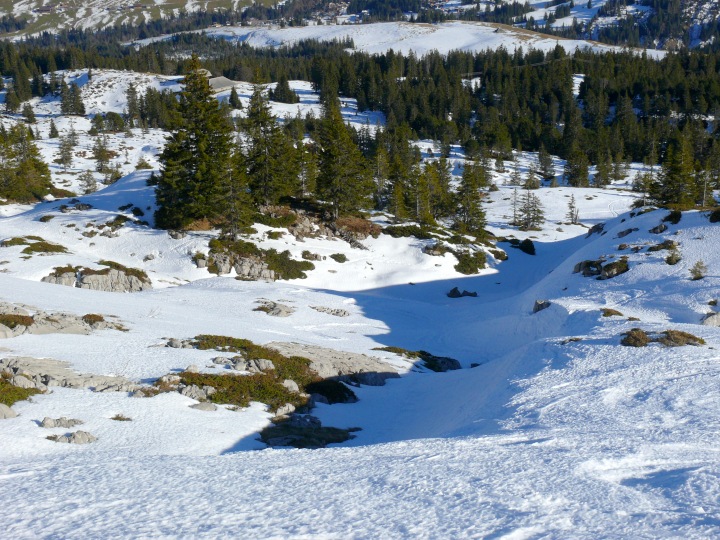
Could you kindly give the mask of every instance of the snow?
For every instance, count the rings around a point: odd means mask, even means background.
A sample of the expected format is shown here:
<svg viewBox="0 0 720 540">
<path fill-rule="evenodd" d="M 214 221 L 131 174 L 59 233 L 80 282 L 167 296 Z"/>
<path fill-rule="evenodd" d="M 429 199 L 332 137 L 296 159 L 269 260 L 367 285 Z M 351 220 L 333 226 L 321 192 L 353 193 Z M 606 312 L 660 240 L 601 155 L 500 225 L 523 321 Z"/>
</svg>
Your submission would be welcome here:
<svg viewBox="0 0 720 540">
<path fill-rule="evenodd" d="M 618 51 L 622 48 L 581 40 L 572 40 L 544 35 L 509 26 L 489 23 L 454 21 L 438 24 L 396 22 L 355 25 L 325 25 L 281 28 L 267 27 L 234 27 L 210 28 L 202 31 L 208 35 L 249 44 L 254 47 L 277 47 L 294 44 L 304 40 L 337 41 L 352 39 L 356 50 L 374 54 L 384 53 L 391 49 L 402 54 L 413 52 L 419 56 L 435 51 L 445 54 L 455 50 L 474 52 L 497 49 L 503 47 L 511 51 L 518 49 L 552 51 L 558 44 L 571 54 L 577 49 L 589 48 L 595 51 Z M 156 41 L 169 38 L 169 36 L 135 41 L 135 45 L 146 45 Z M 664 53 L 660 51 L 648 51 L 655 57 L 661 57 Z"/>
<path fill-rule="evenodd" d="M 511 213 L 510 161 L 493 178 L 499 189 L 486 195 L 488 229 L 499 237 L 532 238 L 538 254 L 530 256 L 499 241 L 510 257 L 471 277 L 456 273 L 454 256 L 433 257 L 421 251 L 428 241 L 384 236 L 364 241 L 369 250 L 355 250 L 341 240 L 268 238 L 269 227 L 258 226 L 254 239 L 263 247 L 325 255 L 307 279 L 263 284 L 213 276 L 191 263 L 192 253 L 205 250 L 213 232 L 193 232 L 178 240 L 144 225 L 125 224 L 113 238 L 80 234 L 123 213 L 118 208 L 130 203 L 152 215 L 153 199 L 147 171 L 131 172 L 141 155 L 156 165 L 164 133 L 135 131 L 111 137 L 112 146 L 129 150 L 124 179 L 77 200 L 91 204 L 91 210 L 59 212 L 66 200 L 0 208 L 0 239 L 33 234 L 66 246 L 71 253 L 23 258 L 21 246 L 0 248 L 0 300 L 77 314 L 98 313 L 116 317 L 129 331 L 103 330 L 87 335 L 25 335 L 0 342 L 2 357 L 27 356 L 65 360 L 78 372 L 121 376 L 144 383 L 195 364 L 207 372 L 222 372 L 210 362 L 217 352 L 164 347 L 168 338 L 188 338 L 205 333 L 243 337 L 259 343 L 289 341 L 375 356 L 398 368 L 402 376 L 381 387 L 357 386 L 358 403 L 317 406 L 314 412 L 326 426 L 362 428 L 345 444 L 318 450 L 264 449 L 256 434 L 270 422 L 271 413 L 259 402 L 241 411 L 222 406 L 212 413 L 190 409 L 194 401 L 175 392 L 141 400 L 125 394 L 58 388 L 13 406 L 19 417 L 0 421 L 0 512 L 7 538 L 66 537 L 450 538 L 457 537 L 510 538 L 708 538 L 720 535 L 720 458 L 717 442 L 720 421 L 718 392 L 720 329 L 699 324 L 718 298 L 720 258 L 720 228 L 700 212 L 689 212 L 662 234 L 649 233 L 668 212 L 629 213 L 638 195 L 628 190 L 629 180 L 604 188 L 543 187 L 536 191 L 548 219 L 540 231 L 520 231 L 507 224 Z M 148 271 L 155 289 L 135 294 L 105 293 L 39 282 L 57 265 L 94 265 L 103 258 Z M 621 334 L 637 326 L 653 333 L 673 328 L 705 338 L 706 346 L 628 348 L 620 345 Z M 100 72 L 84 88 L 99 110 L 123 110 L 123 72 Z M 37 427 L 44 416 L 79 418 L 98 441 L 85 446 L 56 444 L 45 437 L 65 432 Z M 388 345 L 458 358 L 464 369 L 436 374 L 392 353 L 374 350 Z M 626 256 L 631 271 L 604 282 L 572 273 L 576 262 L 601 258 L 611 261 Z M 260 298 L 285 303 L 297 311 L 284 319 L 253 311 Z M 62 132 L 71 120 L 58 116 L 56 101 L 41 102 L 40 131 L 45 132 L 52 116 Z M 664 262 L 668 252 L 646 249 L 665 240 L 676 240 L 683 259 L 673 267 Z M 81 151 L 91 146 L 86 119 L 74 118 Z M 291 83 L 303 93 L 300 107 L 315 108 L 316 97 L 304 82 Z M 700 259 L 710 268 L 706 279 L 690 281 L 689 268 Z M 537 163 L 537 153 L 523 152 L 516 159 L 522 175 Z M 578 203 L 580 225 L 567 224 L 565 216 L 571 195 Z M 462 171 L 463 154 L 455 147 L 449 161 L 456 177 Z M 312 310 L 312 305 L 344 309 L 351 314 L 341 318 Z M 451 300 L 445 294 L 455 286 L 479 295 Z M 76 155 L 73 172 L 92 167 L 91 160 Z M 38 141 L 44 156 L 53 157 L 55 141 Z M 550 308 L 532 314 L 535 300 L 550 300 Z M 53 180 L 60 184 L 71 177 L 53 166 Z M 624 316 L 602 317 L 602 308 L 618 309 Z M 604 232 L 587 235 L 590 226 L 604 222 Z M 147 75 L 146 84 L 177 84 Z M 428 160 L 433 142 L 418 141 Z M 328 255 L 344 253 L 349 262 L 339 264 Z M 353 102 L 346 102 L 347 120 L 354 119 Z M 375 213 L 372 220 L 383 224 L 389 217 Z M 116 413 L 132 418 L 127 422 L 111 420 Z M 240 87 L 241 100 L 249 98 L 249 87 Z M 553 159 L 558 175 L 563 160 Z"/>
</svg>

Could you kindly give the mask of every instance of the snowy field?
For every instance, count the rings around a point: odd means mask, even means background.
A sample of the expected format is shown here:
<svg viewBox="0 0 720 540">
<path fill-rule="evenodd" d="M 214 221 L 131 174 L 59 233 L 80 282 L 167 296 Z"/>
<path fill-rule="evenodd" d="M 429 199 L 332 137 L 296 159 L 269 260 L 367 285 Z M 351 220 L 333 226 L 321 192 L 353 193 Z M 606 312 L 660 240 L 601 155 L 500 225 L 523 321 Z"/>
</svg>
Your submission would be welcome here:
<svg viewBox="0 0 720 540">
<path fill-rule="evenodd" d="M 82 235 L 89 225 L 110 222 L 129 203 L 152 214 L 154 194 L 145 182 L 150 171 L 131 172 L 141 156 L 156 166 L 164 134 L 137 130 L 112 137 L 125 178 L 79 200 L 93 208 L 62 213 L 59 200 L 28 207 L 1 207 L 0 240 L 32 234 L 67 247 L 70 253 L 25 257 L 22 246 L 0 247 L 0 301 L 24 304 L 50 312 L 97 313 L 121 322 L 128 331 L 98 330 L 88 335 L 25 335 L 0 341 L 0 357 L 36 357 L 66 361 L 77 372 L 124 377 L 143 384 L 194 365 L 209 373 L 217 352 L 165 347 L 167 340 L 209 333 L 250 339 L 258 343 L 294 342 L 377 357 L 402 374 L 383 386 L 356 386 L 357 403 L 320 405 L 312 412 L 328 426 L 361 428 L 348 443 L 319 450 L 266 449 L 257 436 L 273 416 L 260 402 L 238 410 L 223 406 L 212 412 L 190 409 L 197 401 L 175 392 L 139 400 L 124 393 L 59 388 L 13 405 L 18 417 L 0 421 L 0 517 L 6 538 L 218 538 L 712 538 L 720 535 L 720 397 L 718 393 L 720 329 L 700 324 L 720 295 L 720 228 L 700 212 L 689 212 L 661 233 L 652 233 L 668 212 L 629 213 L 637 195 L 627 189 L 630 180 L 604 189 L 544 187 L 537 191 L 548 219 L 540 231 L 521 232 L 507 224 L 511 213 L 510 161 L 493 177 L 500 190 L 488 193 L 485 207 L 491 233 L 535 241 L 534 257 L 499 242 L 510 257 L 471 277 L 455 272 L 455 257 L 424 254 L 427 241 L 381 235 L 359 251 L 343 241 L 267 234 L 283 230 L 259 226 L 253 238 L 262 248 L 347 256 L 348 262 L 318 261 L 306 279 L 271 283 L 236 281 L 232 275 L 217 278 L 192 264 L 191 255 L 206 248 L 212 232 L 192 232 L 180 240 L 146 226 L 125 224 L 114 237 Z M 95 267 L 104 258 L 147 271 L 154 290 L 130 294 L 100 292 L 39 282 L 55 267 L 69 264 Z M 124 109 L 122 72 L 101 72 L 83 87 L 88 112 Z M 707 341 L 703 346 L 629 348 L 619 344 L 622 334 L 637 326 L 652 334 L 671 329 L 689 332 Z M 87 445 L 56 444 L 45 437 L 67 431 L 37 426 L 45 416 L 79 418 L 98 441 Z M 456 358 L 464 369 L 434 374 L 393 353 L 374 350 L 389 345 Z M 615 261 L 626 257 L 630 271 L 603 282 L 572 271 L 576 263 L 587 260 Z M 71 120 L 59 117 L 57 102 L 38 103 L 40 132 L 46 132 L 52 116 L 62 133 Z M 296 309 L 289 317 L 272 317 L 254 309 L 262 299 L 281 302 Z M 682 258 L 677 265 L 666 265 L 667 250 L 648 250 L 665 241 L 674 241 Z M 74 118 L 79 153 L 92 146 L 84 119 Z M 74 176 L 53 165 L 54 182 L 74 188 Z M 705 279 L 691 281 L 689 269 L 700 259 L 709 267 Z M 315 108 L 316 97 L 304 83 L 292 83 L 305 93 L 299 107 Z M 569 197 L 577 201 L 580 225 L 566 223 Z M 537 155 L 525 152 L 517 157 L 521 173 L 536 163 Z M 52 139 L 37 142 L 47 160 L 55 159 Z M 477 297 L 447 298 L 453 286 L 478 293 Z M 77 155 L 70 172 L 93 167 L 93 161 Z M 455 148 L 449 162 L 459 175 L 464 156 Z M 345 309 L 349 316 L 338 318 L 311 308 Z M 148 76 L 143 84 L 172 85 L 176 82 Z M 354 103 L 347 102 L 345 118 L 355 122 Z M 533 313 L 536 300 L 549 300 L 549 308 Z M 133 419 L 127 423 L 111 419 L 118 413 Z M 602 232 L 587 234 L 598 223 L 606 223 Z M 425 154 L 433 143 L 417 141 Z M 603 317 L 604 308 L 622 313 Z M 558 175 L 564 163 L 554 160 Z"/>
<path fill-rule="evenodd" d="M 503 47 L 510 51 L 521 48 L 526 51 L 530 49 L 550 51 L 560 44 L 569 54 L 578 49 L 590 48 L 595 51 L 619 51 L 623 48 L 581 40 L 572 40 L 549 36 L 506 25 L 455 21 L 438 24 L 392 22 L 357 25 L 335 25 L 279 28 L 275 27 L 235 27 L 211 28 L 202 31 L 208 35 L 245 43 L 255 47 L 277 47 L 294 44 L 304 40 L 315 40 L 326 41 L 352 39 L 356 50 L 373 54 L 386 52 L 391 49 L 406 55 L 412 52 L 419 56 L 435 51 L 445 54 L 455 50 L 474 52 L 497 49 Z M 136 41 L 135 44 L 142 45 L 170 37 L 170 36 Z M 662 51 L 647 51 L 659 58 L 666 53 Z"/>
</svg>

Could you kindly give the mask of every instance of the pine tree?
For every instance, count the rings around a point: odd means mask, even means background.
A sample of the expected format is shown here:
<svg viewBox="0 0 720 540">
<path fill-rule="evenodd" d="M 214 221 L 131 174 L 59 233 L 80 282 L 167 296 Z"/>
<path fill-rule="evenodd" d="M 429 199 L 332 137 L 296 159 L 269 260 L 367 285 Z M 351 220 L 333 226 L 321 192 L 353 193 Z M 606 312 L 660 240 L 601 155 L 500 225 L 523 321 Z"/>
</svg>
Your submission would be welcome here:
<svg viewBox="0 0 720 540">
<path fill-rule="evenodd" d="M 530 230 L 539 228 L 544 222 L 544 212 L 539 198 L 528 190 L 526 190 L 519 209 L 519 226 L 521 230 Z"/>
<path fill-rule="evenodd" d="M 72 165 L 73 151 L 75 145 L 73 144 L 71 139 L 67 136 L 60 137 L 59 146 L 59 155 L 58 162 L 63 166 L 63 170 L 66 172 L 68 167 Z"/>
<path fill-rule="evenodd" d="M 106 172 L 110 161 L 110 151 L 107 137 L 103 135 L 102 137 L 98 137 L 96 140 L 92 150 L 93 157 L 96 161 L 96 171 L 104 173 Z"/>
<path fill-rule="evenodd" d="M 247 138 L 246 160 L 250 185 L 253 196 L 257 203 L 267 205 L 277 204 L 282 197 L 291 195 L 296 192 L 298 174 L 297 163 L 288 163 L 288 158 L 297 153 L 290 139 L 278 125 L 262 92 L 262 87 L 258 85 L 251 96 L 244 125 Z"/>
<path fill-rule="evenodd" d="M 57 138 L 59 135 L 59 133 L 56 126 L 53 119 L 52 121 L 51 119 L 48 138 Z"/>
<path fill-rule="evenodd" d="M 36 123 L 36 118 L 32 106 L 27 102 L 23 107 L 22 114 L 25 119 L 26 123 L 32 124 Z"/>
<path fill-rule="evenodd" d="M 283 74 L 279 79 L 274 90 L 271 91 L 270 96 L 272 100 L 283 103 L 292 104 L 299 102 L 299 98 L 289 85 L 288 78 Z"/>
<path fill-rule="evenodd" d="M 139 99 L 135 85 L 131 83 L 128 87 L 126 93 L 128 127 L 135 127 L 140 118 L 140 110 Z"/>
<path fill-rule="evenodd" d="M 14 88 L 12 88 L 6 93 L 5 102 L 5 107 L 8 112 L 13 113 L 17 112 L 20 108 L 21 102 Z"/>
<path fill-rule="evenodd" d="M 32 141 L 29 130 L 24 124 L 15 124 L 10 129 L 0 128 L 0 197 L 9 201 L 26 203 L 39 200 L 50 193 L 52 187 L 49 168 L 42 160 L 39 151 Z"/>
<path fill-rule="evenodd" d="M 567 159 L 565 167 L 564 176 L 566 183 L 571 186 L 578 187 L 587 187 L 589 184 L 589 164 L 586 154 L 576 147 L 570 154 Z"/>
<path fill-rule="evenodd" d="M 155 214 L 156 225 L 161 228 L 183 228 L 195 220 L 207 219 L 214 221 L 222 216 L 225 197 L 223 184 L 228 182 L 225 177 L 231 169 L 232 143 L 232 127 L 227 116 L 223 112 L 214 96 L 197 57 L 193 56 L 187 64 L 183 90 L 180 94 L 178 125 L 172 132 L 160 158 L 162 170 L 156 190 L 157 210 Z"/>
<path fill-rule="evenodd" d="M 318 196 L 331 204 L 333 215 L 336 219 L 342 214 L 355 212 L 369 204 L 373 188 L 372 178 L 361 152 L 353 140 L 341 116 L 339 105 L 336 100 L 326 104 L 318 135 L 319 155 Z"/>
<path fill-rule="evenodd" d="M 97 183 L 92 172 L 90 170 L 86 170 L 77 178 L 80 182 L 80 186 L 82 190 L 85 195 L 95 192 L 97 189 Z"/>
<path fill-rule="evenodd" d="M 568 212 L 566 216 L 568 220 L 571 224 L 578 224 L 579 220 L 579 212 L 574 195 L 573 193 L 570 200 L 568 204 Z"/>
<path fill-rule="evenodd" d="M 487 186 L 488 182 L 488 176 L 487 169 L 480 163 L 466 161 L 457 194 L 457 210 L 455 224 L 458 230 L 463 234 L 476 234 L 482 231 L 486 224 L 484 212 L 481 205 L 481 196 L 480 189 Z"/>
<path fill-rule="evenodd" d="M 551 155 L 547 151 L 542 143 L 539 149 L 538 156 L 539 172 L 541 177 L 545 180 L 552 180 L 555 176 L 555 172 Z"/>
<path fill-rule="evenodd" d="M 698 200 L 698 191 L 694 176 L 694 161 L 688 140 L 684 139 L 669 145 L 656 182 L 651 186 L 650 193 L 651 197 L 657 204 L 665 206 L 676 206 L 682 208 L 692 208 Z"/>
<path fill-rule="evenodd" d="M 242 110 L 243 106 L 236 89 L 234 86 L 232 87 L 228 102 L 231 108 L 238 110 Z"/>
</svg>

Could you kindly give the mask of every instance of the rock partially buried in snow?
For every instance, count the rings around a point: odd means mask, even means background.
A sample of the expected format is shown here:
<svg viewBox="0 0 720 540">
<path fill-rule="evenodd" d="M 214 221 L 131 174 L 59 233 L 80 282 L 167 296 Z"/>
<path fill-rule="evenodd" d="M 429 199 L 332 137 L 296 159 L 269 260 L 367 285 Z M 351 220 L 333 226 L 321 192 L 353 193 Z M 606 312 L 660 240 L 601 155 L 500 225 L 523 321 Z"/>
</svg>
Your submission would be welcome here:
<svg viewBox="0 0 720 540">
<path fill-rule="evenodd" d="M 350 312 L 343 309 L 337 308 L 332 308 L 321 306 L 309 306 L 314 310 L 323 313 L 338 317 L 345 317 L 350 316 Z"/>
<path fill-rule="evenodd" d="M 0 420 L 4 419 L 8 419 L 17 417 L 17 413 L 10 407 L 4 404 L 0 403 Z"/>
<path fill-rule="evenodd" d="M 149 281 L 127 273 L 125 271 L 112 268 L 105 272 L 101 273 L 83 274 L 82 271 L 78 280 L 78 288 L 109 292 L 137 292 L 153 288 Z"/>
<path fill-rule="evenodd" d="M 460 291 L 457 286 L 453 288 L 446 294 L 450 298 L 473 297 L 478 297 L 477 292 L 471 292 L 466 290 Z"/>
<path fill-rule="evenodd" d="M 89 433 L 84 431 L 79 431 L 64 435 L 49 436 L 48 439 L 58 443 L 79 444 L 88 444 L 97 441 L 97 437 L 96 437 Z"/>
<path fill-rule="evenodd" d="M 287 317 L 291 315 L 295 312 L 294 308 L 283 304 L 272 301 L 264 300 L 259 300 L 257 303 L 261 305 L 254 310 L 256 311 L 261 311 L 266 313 L 271 316 L 280 317 Z"/>
<path fill-rule="evenodd" d="M 54 428 L 71 428 L 84 423 L 81 420 L 64 417 L 53 419 L 49 417 L 45 417 L 40 424 L 40 427 L 49 429 Z"/>
<path fill-rule="evenodd" d="M 702 324 L 706 326 L 716 327 L 720 327 L 720 313 L 712 313 L 703 318 Z"/>
<path fill-rule="evenodd" d="M 217 410 L 217 406 L 212 403 L 206 402 L 199 402 L 201 403 L 194 404 L 189 407 L 196 410 L 212 412 Z"/>
<path fill-rule="evenodd" d="M 551 303 L 549 300 L 536 300 L 534 305 L 533 308 L 533 313 L 536 313 L 550 307 Z"/>
</svg>

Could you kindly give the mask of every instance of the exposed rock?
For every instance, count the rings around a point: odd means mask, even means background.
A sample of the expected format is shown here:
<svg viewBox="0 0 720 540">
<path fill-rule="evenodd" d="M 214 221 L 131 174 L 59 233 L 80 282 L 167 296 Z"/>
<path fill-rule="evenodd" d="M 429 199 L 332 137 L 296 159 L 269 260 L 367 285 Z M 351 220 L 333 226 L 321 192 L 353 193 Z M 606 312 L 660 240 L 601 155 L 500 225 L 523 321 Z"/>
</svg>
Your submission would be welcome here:
<svg viewBox="0 0 720 540">
<path fill-rule="evenodd" d="M 620 232 L 619 234 L 618 232 L 617 238 L 622 238 L 634 232 L 636 232 L 640 229 L 636 228 L 631 228 Z"/>
<path fill-rule="evenodd" d="M 170 348 L 182 348 L 183 344 L 182 340 L 176 338 L 172 338 L 167 342 L 166 346 Z"/>
<path fill-rule="evenodd" d="M 79 275 L 78 284 L 79 288 L 110 292 L 137 292 L 152 289 L 152 285 L 150 281 L 127 273 L 125 271 L 114 268 L 110 268 L 106 271 L 104 270 L 99 273 L 94 272 L 85 275 L 82 270 Z"/>
<path fill-rule="evenodd" d="M 232 268 L 232 256 L 227 253 L 212 253 L 210 256 L 211 265 L 214 266 L 215 270 L 218 275 L 222 275 L 229 274 Z"/>
<path fill-rule="evenodd" d="M 199 368 L 197 365 L 193 364 L 192 364 L 188 366 L 185 371 L 189 373 L 197 373 L 199 372 Z"/>
<path fill-rule="evenodd" d="M 12 329 L 4 325 L 0 324 L 0 339 L 8 339 L 14 337 L 14 334 Z"/>
<path fill-rule="evenodd" d="M 294 381 L 289 379 L 287 379 L 282 382 L 282 384 L 288 391 L 297 393 L 299 392 L 299 388 L 298 384 Z"/>
<path fill-rule="evenodd" d="M 716 327 L 720 327 L 720 313 L 710 313 L 702 320 L 702 324 L 706 326 Z"/>
<path fill-rule="evenodd" d="M 4 419 L 8 419 L 17 417 L 17 413 L 10 407 L 4 404 L 0 403 L 0 420 Z"/>
<path fill-rule="evenodd" d="M 66 417 L 62 417 L 55 419 L 49 417 L 45 417 L 40 424 L 40 427 L 45 428 L 71 428 L 84 423 L 80 420 L 76 419 L 70 419 Z"/>
<path fill-rule="evenodd" d="M 33 381 L 21 375 L 16 375 L 10 380 L 10 384 L 20 388 L 27 389 L 35 389 L 36 385 Z"/>
<path fill-rule="evenodd" d="M 657 226 L 649 230 L 650 233 L 656 234 L 660 234 L 664 232 L 668 229 L 667 225 L 664 223 L 662 223 Z"/>
<path fill-rule="evenodd" d="M 76 272 L 62 272 L 64 273 L 57 274 L 53 273 L 49 275 L 42 278 L 41 281 L 65 286 L 75 287 L 77 282 L 77 276 Z"/>
<path fill-rule="evenodd" d="M 603 233 L 605 224 L 603 223 L 598 223 L 589 229 L 588 234 L 587 232 L 586 238 L 588 238 L 592 235 L 598 233 Z"/>
<path fill-rule="evenodd" d="M 247 371 L 251 373 L 258 373 L 270 370 L 274 370 L 275 366 L 271 360 L 265 359 L 258 359 L 246 360 L 241 357 L 235 357 L 239 359 L 234 363 L 234 368 L 243 371 Z"/>
<path fill-rule="evenodd" d="M 84 431 L 79 431 L 66 435 L 49 436 L 48 439 L 61 443 L 78 444 L 86 444 L 91 443 L 97 441 L 96 437 L 89 433 Z"/>
<path fill-rule="evenodd" d="M 620 259 L 620 260 L 609 263 L 603 266 L 601 274 L 597 279 L 602 280 L 610 279 L 615 277 L 628 271 L 629 267 L 627 261 L 624 259 Z"/>
<path fill-rule="evenodd" d="M 470 292 L 466 290 L 461 291 L 456 287 L 452 288 L 447 294 L 449 298 L 472 297 L 476 297 L 478 296 L 477 292 Z"/>
<path fill-rule="evenodd" d="M 194 404 L 190 406 L 190 408 L 202 411 L 215 411 L 217 410 L 217 406 L 215 404 L 207 402 L 199 402 L 201 403 Z"/>
<path fill-rule="evenodd" d="M 346 317 L 351 315 L 350 312 L 343 309 L 337 308 L 332 308 L 321 306 L 309 306 L 314 310 L 323 313 L 338 317 Z"/>
<path fill-rule="evenodd" d="M 433 356 L 432 361 L 432 365 L 428 366 L 434 371 L 439 372 L 444 372 L 452 370 L 458 370 L 462 367 L 458 360 L 452 358 L 446 357 L 437 357 Z M 426 366 L 429 362 L 426 358 Z"/>
<path fill-rule="evenodd" d="M 199 257 L 195 259 L 196 266 L 200 269 L 207 268 L 207 259 Z"/>
<path fill-rule="evenodd" d="M 184 231 L 176 231 L 172 230 L 174 231 L 168 231 L 169 236 L 173 239 L 178 240 L 185 238 L 188 234 Z"/>
<path fill-rule="evenodd" d="M 307 237 L 317 236 L 314 224 L 307 215 L 298 215 L 296 222 L 292 225 L 288 227 L 288 231 L 299 241 L 303 241 Z"/>
<path fill-rule="evenodd" d="M 295 411 L 295 407 L 293 404 L 287 403 L 286 404 L 278 408 L 275 414 L 278 417 L 284 416 L 294 412 Z"/>
<path fill-rule="evenodd" d="M 249 280 L 258 280 L 271 282 L 275 280 L 275 272 L 269 269 L 267 264 L 258 258 L 246 257 L 236 259 L 233 267 L 239 278 Z"/>
<path fill-rule="evenodd" d="M 12 329 L 0 324 L 0 339 L 13 337 L 25 334 L 41 335 L 54 333 L 77 334 L 90 334 L 92 330 L 110 329 L 123 329 L 117 323 L 106 321 L 101 317 L 96 317 L 87 320 L 77 315 L 65 313 L 47 313 L 35 308 L 32 317 L 32 323 L 28 326 L 19 325 Z M 25 316 L 29 316 L 29 312 L 25 308 L 0 301 L 0 314 L 7 314 Z"/>
<path fill-rule="evenodd" d="M 154 254 L 147 254 L 143 259 L 144 262 L 146 262 L 154 260 L 156 258 Z"/>
<path fill-rule="evenodd" d="M 281 342 L 273 342 L 266 345 L 286 356 L 298 356 L 308 358 L 312 361 L 309 367 L 323 379 L 332 378 L 368 384 L 382 385 L 386 379 L 399 377 L 396 368 L 378 358 L 372 357 L 366 355 L 336 350 L 305 344 Z"/>
<path fill-rule="evenodd" d="M 180 389 L 180 394 L 199 401 L 203 401 L 207 399 L 207 395 L 201 388 L 196 385 L 189 385 L 191 386 L 186 386 Z"/>
<path fill-rule="evenodd" d="M 536 300 L 534 305 L 533 308 L 533 313 L 536 313 L 550 307 L 551 303 L 549 300 Z"/>
<path fill-rule="evenodd" d="M 262 311 L 272 316 L 279 317 L 287 317 L 294 313 L 295 309 L 289 306 L 272 301 L 266 300 L 260 300 L 256 302 L 260 304 L 260 306 L 254 310 L 257 311 Z"/>
<path fill-rule="evenodd" d="M 69 369 L 68 363 L 50 359 L 39 359 L 24 357 L 17 357 L 0 359 L 0 372 L 13 373 L 13 379 L 18 376 L 22 377 L 32 384 L 32 388 L 43 389 L 42 385 L 72 388 L 87 388 L 116 391 L 131 392 L 140 389 L 140 386 L 122 377 L 96 375 L 92 374 L 79 374 Z M 35 377 L 41 382 L 34 382 Z"/>
<path fill-rule="evenodd" d="M 600 275 L 602 271 L 602 260 L 585 260 L 575 265 L 573 272 L 574 273 L 582 272 L 582 275 L 586 277 Z"/>
</svg>

